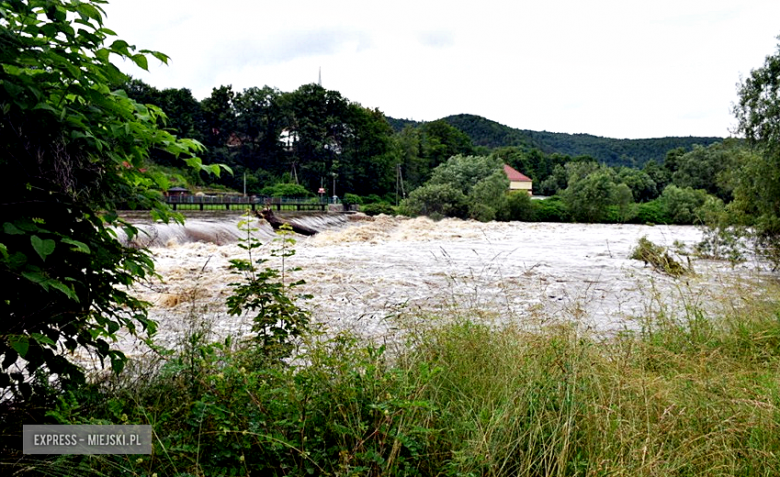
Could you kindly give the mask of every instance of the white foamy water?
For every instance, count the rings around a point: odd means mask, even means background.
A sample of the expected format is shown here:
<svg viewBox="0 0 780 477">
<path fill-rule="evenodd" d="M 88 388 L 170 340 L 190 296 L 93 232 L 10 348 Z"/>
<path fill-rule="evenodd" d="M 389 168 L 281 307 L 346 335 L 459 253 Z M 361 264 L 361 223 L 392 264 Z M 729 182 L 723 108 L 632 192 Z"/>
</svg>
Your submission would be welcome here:
<svg viewBox="0 0 780 477">
<path fill-rule="evenodd" d="M 701 231 L 694 227 L 585 224 L 524 223 L 485 223 L 447 219 L 437 222 L 424 218 L 409 219 L 380 216 L 374 220 L 348 221 L 345 216 L 300 218 L 301 224 L 324 230 L 314 237 L 297 237 L 296 255 L 287 259 L 287 266 L 303 267 L 287 277 L 307 281 L 299 290 L 315 297 L 302 303 L 327 333 L 348 329 L 367 337 L 382 339 L 394 336 L 398 316 L 423 316 L 455 313 L 491 322 L 537 325 L 556 319 L 576 320 L 584 326 L 607 333 L 630 325 L 630 318 L 659 307 L 658 295 L 679 302 L 680 292 L 697 304 L 707 304 L 709 295 L 730 278 L 750 273 L 756 266 L 747 264 L 733 268 L 727 263 L 693 259 L 697 276 L 678 280 L 656 273 L 638 261 L 627 259 L 640 237 L 645 236 L 655 243 L 671 247 L 676 240 L 691 249 L 701 238 Z M 229 259 L 248 257 L 233 238 L 225 239 L 236 227 L 238 217 L 187 222 L 190 231 L 183 234 L 158 226 L 155 233 L 160 239 L 151 249 L 163 281 L 136 288 L 139 296 L 153 304 L 152 317 L 159 322 L 158 341 L 171 346 L 193 325 L 192 316 L 211 318 L 216 335 L 249 333 L 249 320 L 227 316 L 223 302 L 231 293 L 228 284 L 241 279 L 229 270 Z M 258 252 L 271 259 L 269 266 L 280 267 L 279 259 L 270 257 L 271 242 Z M 268 243 L 273 237 L 272 232 L 262 226 L 259 238 Z"/>
</svg>

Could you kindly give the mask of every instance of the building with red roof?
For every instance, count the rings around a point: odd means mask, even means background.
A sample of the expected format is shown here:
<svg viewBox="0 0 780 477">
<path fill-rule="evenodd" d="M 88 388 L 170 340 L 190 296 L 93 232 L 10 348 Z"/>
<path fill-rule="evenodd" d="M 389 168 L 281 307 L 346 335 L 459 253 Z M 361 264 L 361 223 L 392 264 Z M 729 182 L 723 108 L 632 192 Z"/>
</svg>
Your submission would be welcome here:
<svg viewBox="0 0 780 477">
<path fill-rule="evenodd" d="M 532 195 L 532 179 L 518 171 L 508 165 L 504 164 L 504 170 L 510 182 L 509 191 L 524 190 L 530 195 Z"/>
</svg>

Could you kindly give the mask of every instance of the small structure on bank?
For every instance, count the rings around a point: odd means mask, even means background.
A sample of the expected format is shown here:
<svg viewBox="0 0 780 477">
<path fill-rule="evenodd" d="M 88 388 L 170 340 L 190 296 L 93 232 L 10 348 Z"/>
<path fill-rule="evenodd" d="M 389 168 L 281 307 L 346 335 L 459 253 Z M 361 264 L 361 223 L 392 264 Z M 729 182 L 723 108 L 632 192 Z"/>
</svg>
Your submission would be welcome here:
<svg viewBox="0 0 780 477">
<path fill-rule="evenodd" d="M 167 197 L 179 197 L 186 196 L 190 194 L 190 192 L 188 189 L 181 187 L 171 187 L 163 194 Z"/>
<path fill-rule="evenodd" d="M 504 170 L 510 182 L 509 190 L 512 191 L 521 190 L 526 191 L 530 195 L 532 195 L 532 179 L 516 170 L 508 165 L 504 164 Z"/>
</svg>

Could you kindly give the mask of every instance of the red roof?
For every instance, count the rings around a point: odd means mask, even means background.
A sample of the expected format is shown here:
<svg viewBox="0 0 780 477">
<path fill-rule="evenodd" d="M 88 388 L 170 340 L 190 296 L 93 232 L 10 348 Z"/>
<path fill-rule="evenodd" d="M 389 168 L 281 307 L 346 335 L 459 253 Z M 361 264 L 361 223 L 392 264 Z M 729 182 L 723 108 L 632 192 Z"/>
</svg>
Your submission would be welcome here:
<svg viewBox="0 0 780 477">
<path fill-rule="evenodd" d="M 523 174 L 509 166 L 505 164 L 504 166 L 504 170 L 508 178 L 512 182 L 532 182 L 532 179 Z"/>
</svg>

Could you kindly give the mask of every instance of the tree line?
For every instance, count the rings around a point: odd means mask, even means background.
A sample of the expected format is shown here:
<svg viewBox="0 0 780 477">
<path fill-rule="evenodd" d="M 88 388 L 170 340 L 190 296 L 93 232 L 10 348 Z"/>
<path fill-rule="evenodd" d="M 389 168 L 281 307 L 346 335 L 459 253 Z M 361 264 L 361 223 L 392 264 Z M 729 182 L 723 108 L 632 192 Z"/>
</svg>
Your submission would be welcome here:
<svg viewBox="0 0 780 477">
<path fill-rule="evenodd" d="M 388 118 L 379 109 L 369 109 L 317 84 L 307 84 L 290 93 L 266 86 L 236 91 L 230 86 L 214 88 L 210 96 L 198 102 L 187 88 L 159 90 L 135 79 L 124 85 L 128 95 L 139 103 L 157 105 L 167 114 L 168 120 L 163 126 L 177 136 L 197 139 L 207 148 L 201 155 L 206 164 L 225 164 L 235 172 L 218 178 L 191 175 L 186 180 L 198 186 L 221 186 L 236 190 L 246 189 L 248 194 L 271 195 L 277 194 L 312 195 L 322 187 L 331 195 L 362 197 L 364 201 L 394 203 L 430 180 L 435 168 L 454 156 L 480 156 L 495 155 L 533 179 L 536 194 L 552 195 L 567 187 L 568 174 L 563 168 L 569 162 L 602 162 L 623 165 L 620 176 L 638 175 L 629 181 L 634 188 L 633 201 L 642 202 L 658 197 L 676 170 L 660 170 L 651 158 L 663 159 L 660 147 L 674 145 L 673 156 L 690 152 L 694 139 L 702 139 L 702 146 L 712 145 L 714 138 L 665 138 L 654 140 L 623 141 L 599 138 L 602 149 L 595 148 L 596 155 L 560 153 L 560 149 L 573 151 L 590 150 L 585 143 L 551 146 L 548 141 L 537 141 L 531 133 L 512 129 L 476 116 L 462 115 L 421 123 Z M 152 151 L 152 161 L 161 166 L 176 165 L 171 155 Z M 611 157 L 621 150 L 637 157 L 621 154 L 622 161 L 605 161 L 599 154 Z M 627 168 L 635 169 L 640 163 L 651 177 L 627 172 Z M 638 182 L 655 181 L 640 192 Z M 571 138 L 592 137 L 585 135 L 551 135 Z M 488 147 L 482 144 L 504 144 L 500 147 Z"/>
</svg>

